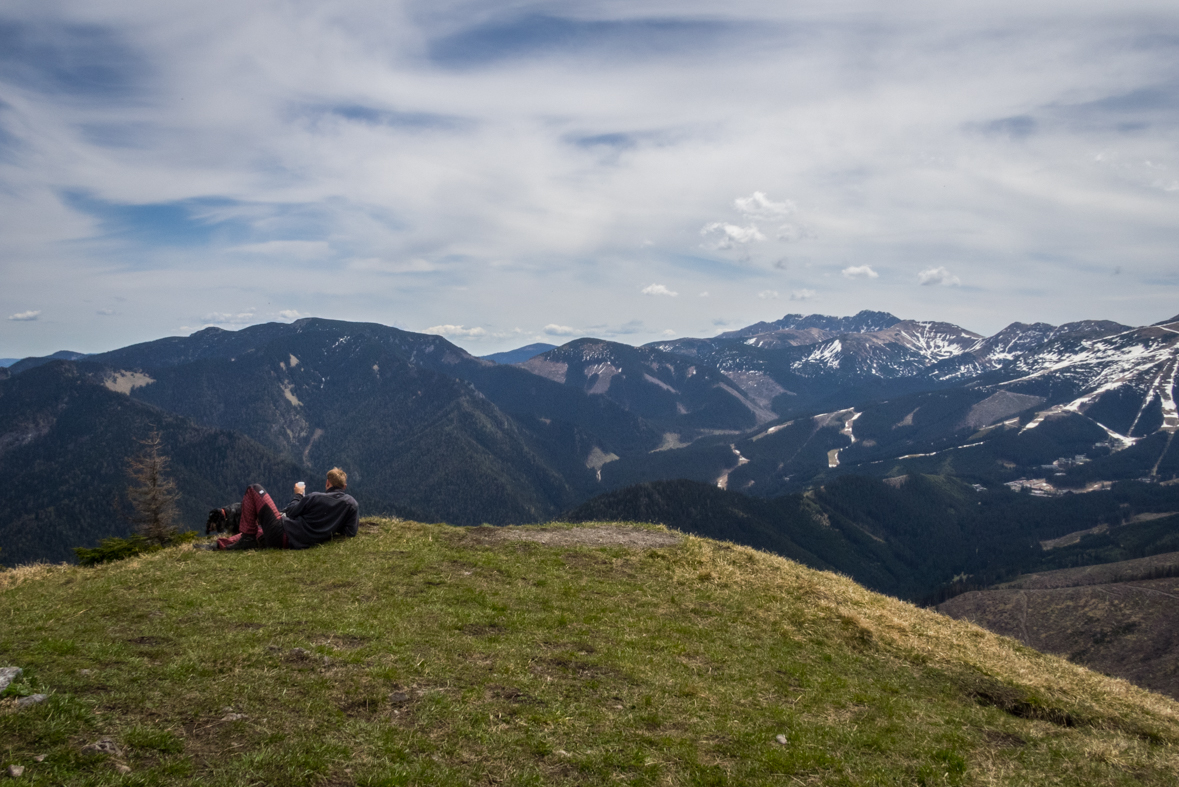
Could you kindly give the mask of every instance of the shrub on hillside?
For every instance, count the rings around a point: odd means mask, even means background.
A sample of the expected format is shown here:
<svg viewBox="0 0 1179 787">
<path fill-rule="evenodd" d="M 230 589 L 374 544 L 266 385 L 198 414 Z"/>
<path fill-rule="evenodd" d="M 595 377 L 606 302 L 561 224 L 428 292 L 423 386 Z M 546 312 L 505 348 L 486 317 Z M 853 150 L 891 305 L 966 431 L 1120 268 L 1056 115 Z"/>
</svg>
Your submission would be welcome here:
<svg viewBox="0 0 1179 787">
<path fill-rule="evenodd" d="M 161 550 L 165 546 L 172 546 L 191 542 L 199 536 L 194 530 L 172 534 L 163 546 L 157 539 L 150 539 L 137 533 L 127 538 L 114 537 L 103 539 L 96 548 L 75 547 L 74 551 L 81 566 L 91 566 L 124 559 Z"/>
</svg>

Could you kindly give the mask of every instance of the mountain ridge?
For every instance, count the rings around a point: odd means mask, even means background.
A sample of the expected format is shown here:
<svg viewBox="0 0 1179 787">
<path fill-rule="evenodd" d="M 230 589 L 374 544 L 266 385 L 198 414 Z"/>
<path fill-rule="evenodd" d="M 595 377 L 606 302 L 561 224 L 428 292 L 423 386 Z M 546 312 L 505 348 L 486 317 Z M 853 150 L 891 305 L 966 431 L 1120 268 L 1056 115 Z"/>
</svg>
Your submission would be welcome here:
<svg viewBox="0 0 1179 787">
<path fill-rule="evenodd" d="M 674 339 L 638 347 L 594 338 L 578 339 L 512 366 L 478 358 L 443 338 L 379 325 L 309 318 L 230 331 L 212 328 L 87 356 L 73 363 L 96 385 L 209 428 L 233 430 L 309 475 L 343 461 L 359 485 L 373 489 L 376 510 L 403 508 L 461 524 L 538 522 L 608 491 L 643 482 L 680 478 L 705 482 L 764 499 L 792 493 L 847 475 L 878 477 L 945 473 L 987 487 L 1002 483 L 1055 495 L 1137 478 L 1160 483 L 1179 477 L 1174 388 L 1178 334 L 1163 325 L 1129 329 L 1107 321 L 1013 324 L 988 338 L 947 323 L 905 320 L 877 311 L 846 318 L 788 315 L 770 327 L 816 340 L 808 344 L 756 342 L 765 325 L 733 339 Z M 29 358 L 0 375 L 0 398 L 4 390 L 47 360 Z M 0 426 L 0 441 L 21 439 L 15 420 Z M 827 329 L 850 326 L 872 330 L 828 336 Z"/>
</svg>

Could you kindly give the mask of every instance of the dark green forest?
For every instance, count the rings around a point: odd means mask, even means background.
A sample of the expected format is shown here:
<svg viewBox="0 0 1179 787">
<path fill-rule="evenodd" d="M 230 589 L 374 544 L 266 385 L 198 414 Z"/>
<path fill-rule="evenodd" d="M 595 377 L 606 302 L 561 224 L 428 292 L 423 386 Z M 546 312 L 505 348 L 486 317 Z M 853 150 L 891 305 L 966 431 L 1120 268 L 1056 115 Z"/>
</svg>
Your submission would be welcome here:
<svg viewBox="0 0 1179 787">
<path fill-rule="evenodd" d="M 565 517 L 572 521 L 621 520 L 657 522 L 687 532 L 769 550 L 817 568 L 838 571 L 875 590 L 911 600 L 931 600 L 949 584 L 960 590 L 985 586 L 1034 570 L 1125 559 L 1179 549 L 1179 516 L 1138 523 L 1131 521 L 1141 515 L 1179 512 L 1179 487 L 1129 482 L 1116 484 L 1108 491 L 1044 498 L 999 487 L 981 492 L 953 477 L 913 475 L 887 481 L 861 476 L 843 476 L 808 491 L 762 500 L 693 481 L 655 481 L 604 494 L 570 511 Z M 1111 527 L 1108 533 L 1083 539 L 1075 546 L 1045 552 L 1039 543 L 1104 524 Z"/>
</svg>

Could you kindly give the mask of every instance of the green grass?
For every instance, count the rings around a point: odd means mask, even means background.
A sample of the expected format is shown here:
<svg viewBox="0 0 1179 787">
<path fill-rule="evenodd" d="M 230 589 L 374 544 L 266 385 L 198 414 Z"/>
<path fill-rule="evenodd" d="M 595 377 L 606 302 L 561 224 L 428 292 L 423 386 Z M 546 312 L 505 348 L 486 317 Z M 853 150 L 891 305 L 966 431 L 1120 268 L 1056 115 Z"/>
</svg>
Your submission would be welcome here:
<svg viewBox="0 0 1179 787">
<path fill-rule="evenodd" d="M 497 539 L 494 531 L 372 520 L 357 539 L 303 552 L 206 553 L 185 546 L 94 568 L 38 566 L 0 573 L 0 665 L 22 666 L 26 675 L 0 699 L 0 766 L 23 764 L 27 784 L 377 785 L 500 784 L 1160 785 L 1173 783 L 1179 768 L 1179 705 L 984 632 L 763 553 L 694 537 L 659 549 L 559 546 Z M 13 694 L 50 693 L 47 703 L 15 712 Z M 116 742 L 118 755 L 83 750 L 103 737 Z"/>
</svg>

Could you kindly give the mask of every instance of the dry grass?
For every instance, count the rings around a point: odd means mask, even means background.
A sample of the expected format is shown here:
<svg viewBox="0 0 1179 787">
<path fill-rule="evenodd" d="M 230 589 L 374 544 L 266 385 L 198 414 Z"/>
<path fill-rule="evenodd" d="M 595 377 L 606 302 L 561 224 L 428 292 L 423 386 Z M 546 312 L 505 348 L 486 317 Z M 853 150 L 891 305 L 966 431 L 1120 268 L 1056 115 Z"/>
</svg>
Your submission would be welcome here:
<svg viewBox="0 0 1179 787">
<path fill-rule="evenodd" d="M 66 564 L 32 563 L 9 569 L 0 569 L 0 591 L 4 591 L 26 582 L 40 580 L 53 575 L 65 574 L 78 570 L 76 566 Z"/>
</svg>

